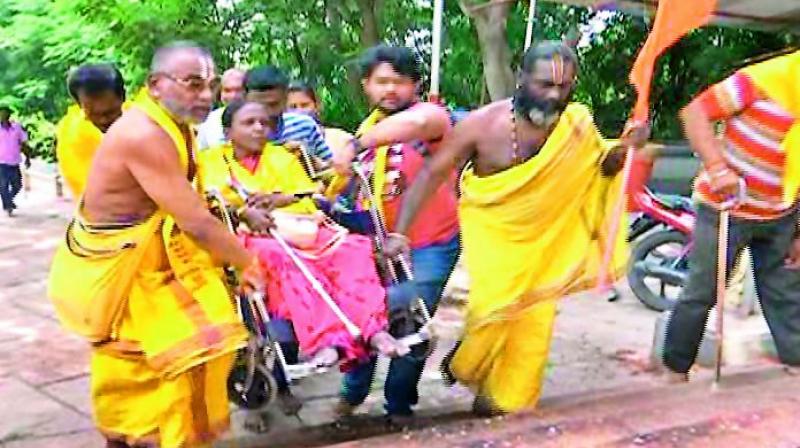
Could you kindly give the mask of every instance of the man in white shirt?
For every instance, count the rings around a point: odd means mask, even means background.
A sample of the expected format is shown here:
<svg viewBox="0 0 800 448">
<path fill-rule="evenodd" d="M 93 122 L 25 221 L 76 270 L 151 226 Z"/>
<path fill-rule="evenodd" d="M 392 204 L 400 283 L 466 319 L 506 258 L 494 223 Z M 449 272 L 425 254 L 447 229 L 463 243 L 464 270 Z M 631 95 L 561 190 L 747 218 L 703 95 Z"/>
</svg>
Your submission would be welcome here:
<svg viewBox="0 0 800 448">
<path fill-rule="evenodd" d="M 226 106 L 233 101 L 238 99 L 242 99 L 244 95 L 244 87 L 245 71 L 235 68 L 231 68 L 224 72 L 221 79 L 221 87 L 220 96 L 223 106 L 211 112 L 206 120 L 198 128 L 198 149 L 204 149 L 222 144 L 226 141 L 223 130 L 221 119 L 223 113 Z"/>
</svg>

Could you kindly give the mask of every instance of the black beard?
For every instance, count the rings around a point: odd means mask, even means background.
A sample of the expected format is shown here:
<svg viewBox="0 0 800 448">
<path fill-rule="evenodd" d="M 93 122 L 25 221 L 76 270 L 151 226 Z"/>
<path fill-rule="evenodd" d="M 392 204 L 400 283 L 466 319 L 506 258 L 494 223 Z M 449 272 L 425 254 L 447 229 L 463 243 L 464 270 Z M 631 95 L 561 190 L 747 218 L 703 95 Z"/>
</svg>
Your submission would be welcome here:
<svg viewBox="0 0 800 448">
<path fill-rule="evenodd" d="M 390 115 L 401 112 L 411 107 L 414 103 L 414 101 L 410 101 L 410 102 L 404 104 L 395 109 L 388 109 L 384 108 L 379 105 L 377 107 L 378 111 L 379 110 L 386 115 Z"/>
<path fill-rule="evenodd" d="M 513 106 L 516 113 L 524 118 L 537 127 L 548 128 L 558 121 L 561 114 L 567 106 L 569 98 L 565 99 L 564 101 L 544 100 L 530 94 L 525 87 L 521 86 L 516 89 L 513 98 Z"/>
</svg>

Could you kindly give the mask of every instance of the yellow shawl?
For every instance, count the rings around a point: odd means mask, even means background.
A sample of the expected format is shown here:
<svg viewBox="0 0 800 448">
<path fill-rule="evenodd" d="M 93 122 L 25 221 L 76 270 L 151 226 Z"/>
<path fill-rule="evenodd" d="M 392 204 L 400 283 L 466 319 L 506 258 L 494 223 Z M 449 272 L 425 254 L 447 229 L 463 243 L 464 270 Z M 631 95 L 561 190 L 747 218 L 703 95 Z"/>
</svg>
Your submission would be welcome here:
<svg viewBox="0 0 800 448">
<path fill-rule="evenodd" d="M 82 109 L 77 105 L 73 105 L 68 108 L 66 115 L 59 121 L 56 130 L 57 139 L 56 152 L 59 168 L 64 179 L 75 198 L 81 197 L 85 188 L 94 155 L 101 141 L 103 134 L 92 122 L 87 119 Z M 125 111 L 130 106 L 130 102 L 125 102 L 122 107 Z"/>
<path fill-rule="evenodd" d="M 389 146 L 384 145 L 375 149 L 374 164 L 372 171 L 372 183 L 371 188 L 377 202 L 376 207 L 380 216 L 384 216 L 384 205 L 382 199 L 387 179 L 386 174 L 389 150 Z M 357 138 L 367 132 L 387 116 L 386 114 L 378 109 L 374 109 L 370 114 L 360 125 L 355 134 Z M 364 200 L 363 208 L 367 209 L 371 206 L 365 197 Z"/>
<path fill-rule="evenodd" d="M 746 67 L 742 71 L 750 77 L 759 89 L 770 99 L 776 102 L 795 117 L 795 122 L 781 144 L 786 156 L 783 187 L 783 199 L 785 204 L 790 205 L 796 201 L 798 190 L 800 190 L 800 51 L 772 59 Z"/>
<path fill-rule="evenodd" d="M 606 217 L 610 216 L 621 191 L 621 175 L 611 180 L 602 177 L 599 167 L 609 148 L 595 127 L 588 108 L 578 104 L 570 104 L 539 154 L 524 163 L 487 177 L 479 177 L 468 167 L 461 179 L 462 196 L 459 207 L 465 261 L 471 280 L 469 300 L 468 327 L 478 326 L 501 319 L 512 319 L 542 301 L 561 297 L 589 287 L 596 279 L 602 257 Z M 627 261 L 626 228 L 621 225 L 610 270 L 616 280 L 623 272 Z"/>
<path fill-rule="evenodd" d="M 202 191 L 217 189 L 229 204 L 238 207 L 243 205 L 240 197 L 236 194 L 231 186 L 231 174 L 247 190 L 251 192 L 274 193 L 278 192 L 288 194 L 314 191 L 318 187 L 310 180 L 297 158 L 281 146 L 267 143 L 264 148 L 257 167 L 254 174 L 238 163 L 234 156 L 234 150 L 230 144 L 225 144 L 208 149 L 200 153 L 198 157 L 199 180 Z M 306 198 L 283 209 L 296 213 L 313 213 L 317 210 L 312 199 Z"/>
<path fill-rule="evenodd" d="M 173 377 L 200 363 L 234 351 L 241 347 L 246 337 L 246 331 L 239 321 L 218 267 L 214 265 L 209 254 L 197 246 L 191 238 L 177 227 L 173 218 L 159 210 L 142 224 L 88 224 L 81 218 L 79 208 L 76 220 L 68 231 L 67 240 L 75 244 L 60 247 L 53 262 L 50 275 L 49 292 L 64 325 L 95 343 L 98 349 L 117 355 L 143 353 L 150 367 L 167 377 Z M 172 139 L 184 170 L 188 169 L 191 157 L 183 134 L 170 115 L 144 91 L 136 97 L 133 107 L 144 113 L 164 130 Z"/>
<path fill-rule="evenodd" d="M 374 165 L 371 188 L 376 197 L 381 197 L 381 193 L 384 189 L 377 187 L 384 185 L 386 181 L 386 170 L 389 146 L 383 146 L 375 149 Z M 375 108 L 370 114 L 360 125 L 355 134 L 358 138 L 386 117 L 386 114 Z M 325 194 L 329 199 L 333 199 L 345 189 L 350 179 L 337 174 L 333 178 L 325 192 Z M 377 205 L 379 213 L 383 214 L 383 205 L 380 200 Z M 371 205 L 365 200 L 363 206 L 365 210 Z M 358 154 L 355 158 L 358 159 Z"/>
</svg>

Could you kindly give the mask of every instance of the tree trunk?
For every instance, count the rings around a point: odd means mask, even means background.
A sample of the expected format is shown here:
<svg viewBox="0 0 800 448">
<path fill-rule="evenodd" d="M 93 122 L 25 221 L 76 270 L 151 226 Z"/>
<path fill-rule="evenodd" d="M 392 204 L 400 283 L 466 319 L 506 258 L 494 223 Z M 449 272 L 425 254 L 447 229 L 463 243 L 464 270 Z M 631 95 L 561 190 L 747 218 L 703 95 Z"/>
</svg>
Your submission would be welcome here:
<svg viewBox="0 0 800 448">
<path fill-rule="evenodd" d="M 484 76 L 488 93 L 491 101 L 496 101 L 508 97 L 513 92 L 515 85 L 515 78 L 511 66 L 511 51 L 507 39 L 507 22 L 508 16 L 516 0 L 490 0 L 490 4 L 484 4 L 476 6 L 470 5 L 467 0 L 459 0 L 460 5 L 465 14 L 471 17 L 476 28 L 481 51 Z"/>
<path fill-rule="evenodd" d="M 362 26 L 360 38 L 362 47 L 367 48 L 377 45 L 380 41 L 380 35 L 378 25 L 378 16 L 379 6 L 377 0 L 358 0 L 357 2 L 362 18 Z"/>
</svg>

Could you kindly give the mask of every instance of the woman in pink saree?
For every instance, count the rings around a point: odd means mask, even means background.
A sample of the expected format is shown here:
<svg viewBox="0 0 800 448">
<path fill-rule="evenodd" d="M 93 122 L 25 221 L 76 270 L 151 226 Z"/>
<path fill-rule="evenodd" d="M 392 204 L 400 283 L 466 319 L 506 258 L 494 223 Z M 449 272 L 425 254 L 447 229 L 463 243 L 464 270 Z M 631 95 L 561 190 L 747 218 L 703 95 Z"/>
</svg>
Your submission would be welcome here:
<svg viewBox="0 0 800 448">
<path fill-rule="evenodd" d="M 269 121 L 266 109 L 256 102 L 237 102 L 228 106 L 222 120 L 230 143 L 208 149 L 198 155 L 201 187 L 206 191 L 216 188 L 237 211 L 242 223 L 239 234 L 248 249 L 257 254 L 267 273 L 267 308 L 273 316 L 291 321 L 302 353 L 314 357 L 313 363 L 330 366 L 341 360 L 343 370 L 369 358 L 370 350 L 392 357 L 403 355 L 408 349 L 388 334 L 385 292 L 377 273 L 370 239 L 364 236 L 349 234 L 318 211 L 309 196 L 317 187 L 308 177 L 296 157 L 282 147 L 267 142 Z M 354 338 L 343 322 L 325 302 L 286 250 L 291 250 L 359 331 L 362 337 Z M 284 247 L 271 234 L 271 229 L 291 247 Z"/>
</svg>

